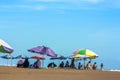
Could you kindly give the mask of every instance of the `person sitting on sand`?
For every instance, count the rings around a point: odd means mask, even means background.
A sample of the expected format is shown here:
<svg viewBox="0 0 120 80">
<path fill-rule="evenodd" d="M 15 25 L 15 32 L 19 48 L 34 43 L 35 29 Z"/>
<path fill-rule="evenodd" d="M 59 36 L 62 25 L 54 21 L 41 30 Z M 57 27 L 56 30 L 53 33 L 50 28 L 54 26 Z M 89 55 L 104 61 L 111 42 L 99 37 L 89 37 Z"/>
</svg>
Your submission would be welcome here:
<svg viewBox="0 0 120 80">
<path fill-rule="evenodd" d="M 57 66 L 53 61 L 52 65 L 53 63 L 53 68 L 57 67 Z"/>
<path fill-rule="evenodd" d="M 62 61 L 59 66 L 60 68 L 64 68 L 64 62 Z"/>
<path fill-rule="evenodd" d="M 49 63 L 47 67 L 50 68 L 52 68 L 52 63 L 53 62 Z"/>
<path fill-rule="evenodd" d="M 23 64 L 23 68 L 28 68 L 29 67 L 29 63 L 28 59 L 25 59 L 25 60 Z"/>
<path fill-rule="evenodd" d="M 90 60 L 87 64 L 86 68 L 88 69 L 86 70 L 91 70 L 92 69 L 92 65 Z"/>
<path fill-rule="evenodd" d="M 49 63 L 47 67 L 50 68 L 54 68 L 58 66 L 53 62 L 52 62 L 50 63 Z"/>
<path fill-rule="evenodd" d="M 69 63 L 70 62 L 66 61 L 65 68 L 69 68 Z"/>
<path fill-rule="evenodd" d="M 94 69 L 92 70 L 96 70 L 97 69 L 97 65 L 96 62 L 94 63 L 92 68 Z"/>
<path fill-rule="evenodd" d="M 35 63 L 34 61 L 33 67 L 36 68 L 41 68 L 41 63 L 39 59 L 37 59 Z"/>
<path fill-rule="evenodd" d="M 18 68 L 23 67 L 23 62 L 21 58 L 20 59 L 17 64 L 17 67 L 20 67 Z"/>
<path fill-rule="evenodd" d="M 80 62 L 78 64 L 78 69 L 81 69 L 82 66 Z"/>
</svg>

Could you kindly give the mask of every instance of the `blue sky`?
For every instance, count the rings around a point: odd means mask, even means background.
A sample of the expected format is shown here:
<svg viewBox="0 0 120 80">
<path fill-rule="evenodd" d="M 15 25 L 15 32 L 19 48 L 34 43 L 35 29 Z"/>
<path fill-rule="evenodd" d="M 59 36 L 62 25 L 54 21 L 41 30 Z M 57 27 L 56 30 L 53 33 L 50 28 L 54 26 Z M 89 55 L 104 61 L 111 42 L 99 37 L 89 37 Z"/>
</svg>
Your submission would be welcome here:
<svg viewBox="0 0 120 80">
<path fill-rule="evenodd" d="M 19 54 L 23 54 L 28 56 L 35 55 L 26 51 L 26 50 L 39 45 L 43 45 L 47 46 L 51 48 L 57 53 L 59 54 L 68 56 L 72 54 L 75 50 L 82 48 L 87 48 L 92 50 L 98 54 L 99 56 L 100 57 L 92 62 L 97 61 L 98 65 L 98 67 L 102 61 L 104 63 L 106 68 L 109 69 L 113 68 L 114 69 L 120 69 L 120 63 L 119 55 L 120 51 L 119 49 L 120 47 L 120 35 L 119 37 L 120 31 L 120 1 L 118 0 L 65 0 L 11 0 L 0 0 L 0 38 L 4 40 L 10 44 L 14 49 L 14 53 L 11 55 L 15 56 Z M 1 53 L 0 55 L 5 55 Z"/>
</svg>

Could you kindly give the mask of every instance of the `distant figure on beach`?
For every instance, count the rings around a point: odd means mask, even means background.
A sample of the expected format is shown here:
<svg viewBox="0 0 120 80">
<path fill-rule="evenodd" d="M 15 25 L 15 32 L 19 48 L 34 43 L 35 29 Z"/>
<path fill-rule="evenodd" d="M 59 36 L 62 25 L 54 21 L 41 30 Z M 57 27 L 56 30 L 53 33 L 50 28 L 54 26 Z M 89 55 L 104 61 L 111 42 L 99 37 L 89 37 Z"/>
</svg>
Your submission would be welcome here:
<svg viewBox="0 0 120 80">
<path fill-rule="evenodd" d="M 29 63 L 28 59 L 25 59 L 25 60 L 23 64 L 23 68 L 28 68 L 29 67 Z"/>
<path fill-rule="evenodd" d="M 74 63 L 75 59 L 73 58 L 71 61 L 70 67 L 73 69 L 75 69 L 75 64 Z"/>
<path fill-rule="evenodd" d="M 101 63 L 100 68 L 101 66 L 101 70 L 103 70 L 103 63 Z"/>
<path fill-rule="evenodd" d="M 57 66 L 53 61 L 52 65 L 53 63 L 53 68 L 57 67 Z"/>
<path fill-rule="evenodd" d="M 52 63 L 53 62 L 49 63 L 47 67 L 50 68 L 52 68 Z"/>
<path fill-rule="evenodd" d="M 78 65 L 78 69 L 81 69 L 82 67 L 81 63 L 79 61 Z"/>
<path fill-rule="evenodd" d="M 38 59 L 34 62 L 33 67 L 36 68 L 41 68 L 41 63 L 39 59 Z"/>
<path fill-rule="evenodd" d="M 91 61 L 89 61 L 86 66 L 87 70 L 91 70 L 92 68 L 92 66 Z"/>
<path fill-rule="evenodd" d="M 69 63 L 67 59 L 65 66 L 65 68 L 69 68 Z"/>
<path fill-rule="evenodd" d="M 17 66 L 18 68 L 23 67 L 23 62 L 21 58 L 20 59 L 17 64 Z"/>
<path fill-rule="evenodd" d="M 95 70 L 97 69 L 97 66 L 96 61 L 93 65 L 92 69 Z"/>
<path fill-rule="evenodd" d="M 50 68 L 54 68 L 58 66 L 53 62 L 52 62 L 50 63 L 49 63 L 47 67 Z"/>
<path fill-rule="evenodd" d="M 62 61 L 59 66 L 60 68 L 64 68 L 64 62 Z"/>
</svg>

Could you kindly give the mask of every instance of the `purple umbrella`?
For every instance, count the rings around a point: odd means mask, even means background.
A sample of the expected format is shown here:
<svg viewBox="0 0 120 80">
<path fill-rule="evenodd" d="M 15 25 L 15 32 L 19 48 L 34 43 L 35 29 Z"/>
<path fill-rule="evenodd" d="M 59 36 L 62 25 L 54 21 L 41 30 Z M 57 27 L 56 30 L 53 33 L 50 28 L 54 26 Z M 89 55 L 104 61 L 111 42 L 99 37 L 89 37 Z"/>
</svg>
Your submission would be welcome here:
<svg viewBox="0 0 120 80">
<path fill-rule="evenodd" d="M 52 57 L 56 57 L 57 55 L 54 51 L 47 47 L 43 46 L 39 46 L 28 50 L 30 52 L 36 53 L 49 56 Z"/>
</svg>

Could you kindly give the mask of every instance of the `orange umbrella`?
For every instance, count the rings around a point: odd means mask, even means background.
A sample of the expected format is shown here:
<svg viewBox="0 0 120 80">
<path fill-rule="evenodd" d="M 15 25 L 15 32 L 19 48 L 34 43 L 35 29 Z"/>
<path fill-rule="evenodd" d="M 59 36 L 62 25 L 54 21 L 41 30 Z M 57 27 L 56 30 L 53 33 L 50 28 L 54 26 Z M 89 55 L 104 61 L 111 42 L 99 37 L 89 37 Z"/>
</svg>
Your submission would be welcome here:
<svg viewBox="0 0 120 80">
<path fill-rule="evenodd" d="M 35 59 L 44 60 L 46 59 L 42 56 L 32 56 L 31 58 Z"/>
</svg>

